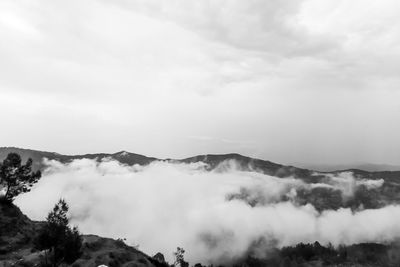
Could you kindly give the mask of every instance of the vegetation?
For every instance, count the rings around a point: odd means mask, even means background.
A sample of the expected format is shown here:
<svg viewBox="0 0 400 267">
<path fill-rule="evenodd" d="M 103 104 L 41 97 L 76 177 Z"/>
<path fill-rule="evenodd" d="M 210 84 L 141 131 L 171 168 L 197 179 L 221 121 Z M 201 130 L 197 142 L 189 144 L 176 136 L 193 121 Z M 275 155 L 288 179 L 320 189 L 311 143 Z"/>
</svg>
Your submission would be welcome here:
<svg viewBox="0 0 400 267">
<path fill-rule="evenodd" d="M 52 211 L 48 214 L 46 223 L 35 240 L 35 247 L 40 250 L 45 250 L 45 257 L 43 265 L 46 266 L 57 266 L 62 263 L 73 263 L 81 255 L 82 239 L 76 227 L 71 228 L 69 225 L 69 220 L 67 216 L 68 210 L 69 209 L 67 203 L 62 198 L 54 207 Z"/>
<path fill-rule="evenodd" d="M 189 263 L 184 260 L 184 256 L 185 250 L 183 248 L 177 247 L 177 251 L 173 253 L 175 258 L 174 266 L 184 267 L 188 267 L 189 265 Z"/>
<path fill-rule="evenodd" d="M 320 243 L 316 242 L 312 244 L 305 244 L 301 243 L 294 246 L 286 247 L 270 252 L 266 258 L 262 259 L 256 257 L 248 256 L 245 260 L 232 265 L 237 266 L 259 267 L 274 266 L 286 267 L 299 266 L 355 266 L 395 267 L 400 266 L 400 248 L 398 243 L 387 244 L 367 243 L 356 244 L 348 246 L 343 245 L 336 248 L 331 245 L 323 246 Z"/>
<path fill-rule="evenodd" d="M 36 183 L 41 176 L 40 171 L 32 172 L 32 159 L 28 159 L 24 166 L 21 163 L 21 158 L 18 154 L 14 153 L 9 153 L 7 157 L 0 164 L 0 190 L 6 191 L 5 192 L 1 199 L 11 203 L 19 194 L 30 191 L 30 189 L 34 183 Z"/>
</svg>

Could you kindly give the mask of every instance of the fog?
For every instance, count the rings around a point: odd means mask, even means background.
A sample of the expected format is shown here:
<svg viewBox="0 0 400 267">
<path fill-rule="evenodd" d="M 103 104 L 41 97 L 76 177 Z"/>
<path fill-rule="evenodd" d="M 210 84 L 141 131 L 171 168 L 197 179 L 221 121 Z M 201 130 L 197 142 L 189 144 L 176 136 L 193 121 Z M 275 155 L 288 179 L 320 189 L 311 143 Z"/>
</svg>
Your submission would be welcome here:
<svg viewBox="0 0 400 267">
<path fill-rule="evenodd" d="M 224 163 L 223 168 L 217 168 L 213 171 L 206 171 L 205 163 L 183 164 L 164 162 L 154 162 L 147 166 L 125 166 L 113 160 L 99 161 L 84 159 L 65 164 L 55 161 L 46 161 L 47 167 L 41 179 L 31 192 L 19 196 L 15 202 L 31 219 L 42 220 L 61 196 L 70 204 L 71 223 L 78 226 L 82 233 L 117 238 L 126 238 L 126 242 L 131 245 L 138 245 L 139 249 L 151 255 L 161 251 L 170 262 L 177 246 L 183 247 L 186 251 L 185 257 L 192 263 L 216 263 L 239 258 L 249 253 L 255 253 L 259 256 L 269 256 L 261 254 L 270 246 L 280 247 L 305 242 L 319 241 L 323 244 L 330 242 L 334 245 L 364 242 L 386 242 L 400 237 L 400 207 L 392 205 L 380 209 L 353 211 L 346 209 L 324 211 L 320 213 L 310 204 L 301 206 L 290 200 L 298 188 L 309 189 L 316 186 L 334 187 L 341 190 L 344 196 L 349 196 L 354 188 L 361 184 L 378 188 L 384 181 L 355 180 L 349 172 L 335 177 L 327 177 L 327 182 L 310 185 L 293 178 L 282 179 L 255 172 L 239 170 L 234 162 Z M 246 190 L 248 196 L 258 200 L 262 196 L 260 204 L 252 206 L 242 199 L 228 197 Z M 286 201 L 280 201 L 282 196 L 286 196 Z"/>
</svg>

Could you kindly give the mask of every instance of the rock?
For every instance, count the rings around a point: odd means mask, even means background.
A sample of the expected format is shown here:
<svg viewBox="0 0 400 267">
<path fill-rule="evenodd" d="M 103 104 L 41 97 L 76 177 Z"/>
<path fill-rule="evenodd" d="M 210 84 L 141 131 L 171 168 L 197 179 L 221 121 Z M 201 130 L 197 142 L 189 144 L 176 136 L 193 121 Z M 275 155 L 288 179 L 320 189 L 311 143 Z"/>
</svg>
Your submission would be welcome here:
<svg viewBox="0 0 400 267">
<path fill-rule="evenodd" d="M 159 262 L 162 263 L 166 263 L 164 255 L 161 253 L 159 252 L 153 256 L 153 260 L 154 259 Z"/>
</svg>

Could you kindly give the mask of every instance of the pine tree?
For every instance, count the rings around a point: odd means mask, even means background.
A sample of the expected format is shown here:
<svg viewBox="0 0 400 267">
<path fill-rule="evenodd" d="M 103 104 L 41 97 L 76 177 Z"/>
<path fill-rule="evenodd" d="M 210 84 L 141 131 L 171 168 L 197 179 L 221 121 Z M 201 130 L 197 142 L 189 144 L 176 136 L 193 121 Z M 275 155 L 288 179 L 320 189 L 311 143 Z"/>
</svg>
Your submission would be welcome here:
<svg viewBox="0 0 400 267">
<path fill-rule="evenodd" d="M 175 259 L 174 266 L 183 267 L 188 267 L 189 263 L 184 260 L 184 256 L 185 250 L 183 248 L 177 247 L 177 251 L 175 252 L 174 253 Z"/>
<path fill-rule="evenodd" d="M 12 202 L 19 194 L 30 191 L 30 188 L 38 181 L 41 176 L 40 171 L 34 172 L 32 170 L 32 159 L 28 159 L 25 165 L 21 165 L 21 158 L 18 154 L 14 153 L 10 153 L 0 164 L 0 188 L 5 189 L 5 193 L 2 198 L 8 202 Z"/>
<path fill-rule="evenodd" d="M 47 215 L 46 223 L 35 240 L 35 247 L 40 250 L 45 250 L 45 261 L 44 265 L 49 265 L 48 260 L 50 259 L 51 266 L 57 266 L 63 262 L 70 264 L 74 262 L 81 255 L 82 239 L 77 228 L 76 227 L 72 228 L 69 225 L 69 220 L 67 215 L 69 208 L 66 202 L 62 199 L 60 199 L 51 212 Z"/>
</svg>

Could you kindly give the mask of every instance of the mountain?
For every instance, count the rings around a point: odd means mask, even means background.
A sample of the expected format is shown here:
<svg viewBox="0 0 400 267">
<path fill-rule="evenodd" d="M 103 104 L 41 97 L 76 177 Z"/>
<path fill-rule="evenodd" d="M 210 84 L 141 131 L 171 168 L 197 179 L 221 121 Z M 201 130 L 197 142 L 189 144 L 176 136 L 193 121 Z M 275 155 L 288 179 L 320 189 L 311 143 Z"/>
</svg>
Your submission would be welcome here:
<svg viewBox="0 0 400 267">
<path fill-rule="evenodd" d="M 259 172 L 273 176 L 282 178 L 289 177 L 299 178 L 309 182 L 317 182 L 327 174 L 336 174 L 342 172 L 350 171 L 358 175 L 371 179 L 397 179 L 400 175 L 400 171 L 383 170 L 375 171 L 368 171 L 356 168 L 342 168 L 332 171 L 317 171 L 313 169 L 299 168 L 299 167 L 284 165 L 265 160 L 247 157 L 236 153 L 224 154 L 215 154 L 199 155 L 192 157 L 181 159 L 159 159 L 154 157 L 150 157 L 125 151 L 113 153 L 101 153 L 77 155 L 65 155 L 54 152 L 41 151 L 35 150 L 12 147 L 0 147 L 0 162 L 11 152 L 17 153 L 21 156 L 23 161 L 32 158 L 35 170 L 44 169 L 43 159 L 55 160 L 66 163 L 76 159 L 95 159 L 99 161 L 106 158 L 112 159 L 131 166 L 135 164 L 146 165 L 154 161 L 167 161 L 177 163 L 188 163 L 203 162 L 207 164 L 210 171 L 217 167 L 221 167 L 221 163 L 231 160 L 235 161 L 239 169 Z"/>
<path fill-rule="evenodd" d="M 292 176 L 298 178 L 304 178 L 309 177 L 314 172 L 312 171 L 291 166 L 287 166 L 264 160 L 247 157 L 236 153 L 232 153 L 230 154 L 216 154 L 200 155 L 193 157 L 177 160 L 175 161 L 186 163 L 203 162 L 209 165 L 209 169 L 213 169 L 220 165 L 220 164 L 229 160 L 233 160 L 238 166 L 241 170 L 255 171 L 274 176 L 282 178 Z"/>
<path fill-rule="evenodd" d="M 300 164 L 293 164 L 296 165 L 301 166 L 305 168 L 323 172 L 330 172 L 338 170 L 353 169 L 357 169 L 370 172 L 389 171 L 400 171 L 400 165 L 380 164 L 369 163 L 341 164 L 302 164 L 298 163 Z"/>
<path fill-rule="evenodd" d="M 161 160 L 177 163 L 186 163 L 203 162 L 208 164 L 208 169 L 211 170 L 215 168 L 225 161 L 232 160 L 243 170 L 252 170 L 283 178 L 291 176 L 298 178 L 306 178 L 311 176 L 314 172 L 310 170 L 295 167 L 291 166 L 287 166 L 264 160 L 247 157 L 236 153 L 226 154 L 212 154 L 202 155 L 181 159 L 160 159 L 146 156 L 125 151 L 109 154 L 105 153 L 101 153 L 77 155 L 64 155 L 54 152 L 50 152 L 27 149 L 12 147 L 0 147 L 0 161 L 4 159 L 9 153 L 18 153 L 25 162 L 28 158 L 32 158 L 35 170 L 39 170 L 44 168 L 43 159 L 56 160 L 63 163 L 67 163 L 73 160 L 86 158 L 89 159 L 95 159 L 99 161 L 106 158 L 117 160 L 123 164 L 132 165 L 137 164 L 142 165 L 146 165 L 154 161 Z"/>
<path fill-rule="evenodd" d="M 63 163 L 67 163 L 73 160 L 86 158 L 100 160 L 107 158 L 117 160 L 123 164 L 132 165 L 136 164 L 145 165 L 158 160 L 174 163 L 190 163 L 203 162 L 207 164 L 207 170 L 221 172 L 228 170 L 232 167 L 231 163 L 237 168 L 243 171 L 252 171 L 261 173 L 280 178 L 285 178 L 289 177 L 301 180 L 311 188 L 302 188 L 298 189 L 293 201 L 301 205 L 309 203 L 313 205 L 316 209 L 320 211 L 328 209 L 350 208 L 356 210 L 361 207 L 366 208 L 379 208 L 389 204 L 400 204 L 400 171 L 384 171 L 370 172 L 358 169 L 350 169 L 327 172 L 321 172 L 292 166 L 288 166 L 264 160 L 247 157 L 236 153 L 226 154 L 212 154 L 202 155 L 181 159 L 160 159 L 123 151 L 110 154 L 104 153 L 77 155 L 64 155 L 53 152 L 40 151 L 10 147 L 4 147 L 0 149 L 0 161 L 4 159 L 8 153 L 13 152 L 20 154 L 24 161 L 29 158 L 33 158 L 35 170 L 44 169 L 43 159 L 57 160 Z M 353 190 L 351 197 L 343 197 L 342 193 L 339 188 L 332 187 L 331 177 L 339 177 L 346 173 L 351 173 L 354 178 L 362 184 L 367 180 L 372 180 L 377 183 L 384 182 L 380 185 L 372 188 L 365 184 L 352 189 L 351 181 L 348 181 L 349 190 Z M 249 196 L 245 189 L 237 195 L 228 196 L 233 199 L 239 198 L 245 201 L 251 206 L 260 204 Z M 283 198 L 278 201 L 285 201 L 289 199 Z M 318 186 L 322 184 L 327 185 L 324 187 Z"/>
<path fill-rule="evenodd" d="M 69 162 L 76 159 L 85 159 L 83 158 L 101 160 L 105 158 L 110 158 L 118 161 L 124 164 L 131 165 L 137 164 L 142 165 L 146 165 L 155 160 L 157 160 L 156 158 L 148 157 L 141 155 L 124 151 L 119 152 L 111 154 L 103 153 L 90 154 L 78 155 L 64 155 L 54 152 L 50 152 L 27 149 L 18 148 L 14 147 L 0 147 L 0 162 L 10 153 L 17 153 L 22 157 L 22 161 L 26 161 L 28 158 L 32 158 L 34 165 L 34 170 L 39 170 L 44 168 L 43 159 L 56 160 L 65 163 Z"/>
</svg>

